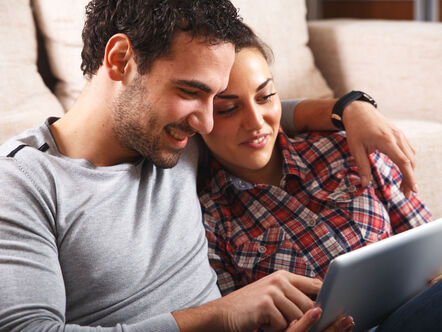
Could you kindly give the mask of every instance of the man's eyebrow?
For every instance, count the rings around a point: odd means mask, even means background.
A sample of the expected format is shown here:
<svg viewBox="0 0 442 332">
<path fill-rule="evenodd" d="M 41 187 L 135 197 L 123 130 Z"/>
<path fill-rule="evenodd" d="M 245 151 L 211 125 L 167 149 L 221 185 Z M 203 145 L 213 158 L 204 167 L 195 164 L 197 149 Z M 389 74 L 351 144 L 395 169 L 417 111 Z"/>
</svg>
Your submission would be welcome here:
<svg viewBox="0 0 442 332">
<path fill-rule="evenodd" d="M 273 80 L 272 78 L 268 78 L 268 79 L 257 87 L 256 92 L 257 92 L 264 88 L 269 82 Z"/>
<path fill-rule="evenodd" d="M 178 85 L 186 86 L 194 88 L 201 90 L 206 93 L 211 93 L 212 91 L 212 89 L 205 84 L 199 81 L 195 80 L 177 80 L 174 82 Z"/>
<path fill-rule="evenodd" d="M 215 98 L 224 99 L 236 99 L 239 97 L 236 95 L 223 95 L 227 89 L 225 89 L 225 90 L 221 92 L 222 93 L 216 95 Z"/>
</svg>

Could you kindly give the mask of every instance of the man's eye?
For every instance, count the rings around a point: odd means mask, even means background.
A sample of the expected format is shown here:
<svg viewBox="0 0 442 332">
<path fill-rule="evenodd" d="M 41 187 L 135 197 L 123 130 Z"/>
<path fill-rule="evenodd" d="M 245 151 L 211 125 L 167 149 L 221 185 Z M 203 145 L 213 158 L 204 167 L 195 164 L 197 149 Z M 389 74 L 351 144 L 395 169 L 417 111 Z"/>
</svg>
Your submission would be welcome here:
<svg viewBox="0 0 442 332">
<path fill-rule="evenodd" d="M 197 91 L 191 91 L 186 89 L 180 88 L 179 89 L 180 91 L 189 96 L 195 96 L 197 95 Z"/>
</svg>

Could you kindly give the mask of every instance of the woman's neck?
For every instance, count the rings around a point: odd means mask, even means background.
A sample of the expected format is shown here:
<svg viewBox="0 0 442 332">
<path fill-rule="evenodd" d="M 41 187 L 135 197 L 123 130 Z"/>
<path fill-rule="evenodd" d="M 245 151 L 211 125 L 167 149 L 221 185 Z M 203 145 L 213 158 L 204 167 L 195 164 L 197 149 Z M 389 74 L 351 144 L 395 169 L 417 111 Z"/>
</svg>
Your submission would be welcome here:
<svg viewBox="0 0 442 332">
<path fill-rule="evenodd" d="M 251 183 L 262 184 L 266 184 L 270 185 L 279 186 L 282 176 L 283 165 L 282 156 L 279 146 L 275 145 L 272 155 L 268 163 L 263 168 L 256 170 L 246 170 L 241 174 L 236 174 L 232 172 L 234 175 L 246 181 Z"/>
</svg>

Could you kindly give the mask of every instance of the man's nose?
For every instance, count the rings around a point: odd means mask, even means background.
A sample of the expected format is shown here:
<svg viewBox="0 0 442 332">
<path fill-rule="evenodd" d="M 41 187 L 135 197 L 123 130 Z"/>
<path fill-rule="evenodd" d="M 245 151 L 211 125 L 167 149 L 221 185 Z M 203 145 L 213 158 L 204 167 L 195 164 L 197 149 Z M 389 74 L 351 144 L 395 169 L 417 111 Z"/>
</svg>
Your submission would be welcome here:
<svg viewBox="0 0 442 332">
<path fill-rule="evenodd" d="M 213 128 L 214 123 L 213 118 L 213 102 L 208 102 L 203 105 L 196 111 L 189 115 L 188 119 L 188 123 L 191 128 L 200 134 L 207 134 L 211 132 Z"/>
</svg>

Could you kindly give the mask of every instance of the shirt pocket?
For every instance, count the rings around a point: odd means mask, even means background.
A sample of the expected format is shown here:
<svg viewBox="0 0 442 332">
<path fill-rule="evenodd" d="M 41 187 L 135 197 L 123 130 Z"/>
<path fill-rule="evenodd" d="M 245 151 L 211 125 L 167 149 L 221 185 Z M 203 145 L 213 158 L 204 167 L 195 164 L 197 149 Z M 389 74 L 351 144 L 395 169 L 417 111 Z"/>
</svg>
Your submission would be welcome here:
<svg viewBox="0 0 442 332">
<path fill-rule="evenodd" d="M 232 252 L 232 258 L 238 272 L 241 277 L 241 284 L 246 284 L 257 280 L 267 275 L 279 270 L 286 270 L 295 273 L 311 277 L 315 276 L 313 266 L 307 262 L 296 244 L 294 244 L 289 235 L 277 224 L 265 230 L 262 234 L 246 242 L 235 248 Z"/>
<path fill-rule="evenodd" d="M 325 181 L 320 190 L 313 194 L 316 201 L 320 201 L 323 208 L 320 212 L 323 217 L 329 221 L 331 227 L 339 225 L 345 222 L 348 224 L 346 228 L 348 234 L 356 235 L 362 239 L 364 243 L 377 242 L 383 238 L 388 237 L 391 232 L 391 228 L 388 211 L 378 197 L 372 184 L 370 184 L 366 187 L 362 187 L 359 175 L 354 167 L 339 172 Z M 349 242 L 352 243 L 352 239 L 348 238 Z M 340 225 L 339 229 L 344 229 Z"/>
</svg>

